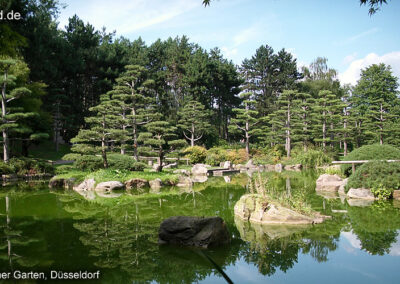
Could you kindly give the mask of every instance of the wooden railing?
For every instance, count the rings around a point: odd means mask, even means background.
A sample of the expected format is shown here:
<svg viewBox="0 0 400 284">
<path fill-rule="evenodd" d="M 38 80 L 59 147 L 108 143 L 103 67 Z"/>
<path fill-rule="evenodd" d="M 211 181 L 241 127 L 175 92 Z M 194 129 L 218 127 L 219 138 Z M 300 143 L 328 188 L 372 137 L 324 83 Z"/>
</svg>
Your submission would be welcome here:
<svg viewBox="0 0 400 284">
<path fill-rule="evenodd" d="M 332 161 L 332 164 L 351 164 L 352 166 L 352 171 L 354 174 L 355 170 L 355 164 L 361 164 L 366 163 L 372 161 L 370 160 L 356 160 L 354 161 Z M 378 161 L 393 162 L 400 162 L 400 160 L 380 160 Z"/>
</svg>

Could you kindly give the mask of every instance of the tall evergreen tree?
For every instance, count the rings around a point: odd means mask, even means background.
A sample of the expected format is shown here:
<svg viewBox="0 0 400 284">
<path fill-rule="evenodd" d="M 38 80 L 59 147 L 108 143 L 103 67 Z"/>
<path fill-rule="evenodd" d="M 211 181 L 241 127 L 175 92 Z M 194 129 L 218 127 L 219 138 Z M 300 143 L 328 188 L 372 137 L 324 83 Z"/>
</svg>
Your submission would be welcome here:
<svg viewBox="0 0 400 284">
<path fill-rule="evenodd" d="M 147 132 L 143 132 L 139 134 L 138 141 L 149 147 L 147 152 L 151 153 L 156 154 L 158 158 L 157 161 L 158 165 L 157 172 L 162 172 L 164 158 L 167 153 L 172 152 L 178 149 L 185 147 L 187 144 L 185 140 L 180 139 L 176 139 L 177 137 L 176 133 L 177 129 L 176 127 L 170 125 L 167 121 L 159 120 L 155 120 L 145 125 Z"/>
<path fill-rule="evenodd" d="M 230 129 L 233 131 L 239 130 L 241 132 L 245 142 L 245 147 L 247 155 L 249 158 L 250 150 L 250 138 L 258 133 L 259 133 L 259 128 L 255 127 L 259 122 L 258 116 L 258 112 L 255 108 L 255 101 L 251 99 L 253 93 L 247 92 L 240 94 L 242 100 L 242 108 L 236 108 L 232 110 L 236 115 L 236 117 L 231 119 Z"/>
<path fill-rule="evenodd" d="M 361 108 L 365 108 L 365 121 L 366 134 L 372 137 L 373 141 L 383 144 L 384 139 L 390 135 L 390 122 L 395 116 L 390 112 L 398 102 L 398 85 L 397 78 L 392 75 L 391 67 L 382 63 L 380 64 L 374 64 L 361 71 L 361 77 L 354 90 L 354 95 L 355 107 Z"/>
<path fill-rule="evenodd" d="M 145 67 L 137 65 L 127 65 L 123 74 L 116 79 L 117 85 L 109 93 L 119 109 L 120 121 L 120 128 L 124 131 L 130 129 L 133 145 L 134 158 L 138 161 L 138 136 L 139 127 L 149 123 L 154 115 L 151 104 L 154 103 L 153 90 L 154 81 L 147 79 Z M 124 141 L 121 150 L 121 154 L 125 154 L 126 141 Z"/>
<path fill-rule="evenodd" d="M 204 133 L 208 132 L 211 126 L 209 122 L 209 118 L 210 116 L 208 112 L 201 103 L 193 100 L 191 100 L 177 113 L 180 118 L 178 126 L 182 131 L 185 138 L 189 141 L 191 146 L 194 146 L 196 141 L 200 140 L 203 136 Z"/>
<path fill-rule="evenodd" d="M 120 143 L 127 140 L 127 132 L 117 128 L 119 118 L 116 114 L 115 108 L 109 94 L 105 94 L 101 96 L 101 102 L 96 106 L 89 108 L 90 111 L 95 113 L 95 116 L 90 116 L 85 118 L 86 123 L 89 125 L 90 129 L 81 129 L 76 137 L 70 140 L 74 144 L 71 149 L 73 152 L 77 152 L 83 154 L 101 154 L 104 168 L 108 168 L 107 154 L 107 150 L 109 143 Z"/>
</svg>

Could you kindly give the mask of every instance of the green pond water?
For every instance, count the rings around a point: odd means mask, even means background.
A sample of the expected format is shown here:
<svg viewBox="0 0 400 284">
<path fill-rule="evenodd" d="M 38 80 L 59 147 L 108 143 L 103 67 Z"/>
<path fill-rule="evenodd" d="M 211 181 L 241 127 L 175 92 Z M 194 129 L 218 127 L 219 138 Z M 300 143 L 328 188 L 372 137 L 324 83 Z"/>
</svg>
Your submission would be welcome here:
<svg viewBox="0 0 400 284">
<path fill-rule="evenodd" d="M 235 220 L 233 210 L 236 201 L 249 190 L 247 175 L 237 175 L 230 178 L 213 178 L 204 183 L 196 185 L 192 190 L 162 188 L 160 193 L 147 193 L 140 195 L 124 193 L 116 198 L 97 198 L 89 200 L 72 191 L 49 191 L 46 183 L 24 184 L 2 187 L 0 191 L 0 273 L 16 271 L 45 273 L 47 280 L 27 280 L 23 283 L 50 282 L 50 271 L 76 272 L 81 271 L 100 272 L 100 279 L 91 281 L 74 280 L 75 283 L 225 283 L 224 278 L 199 250 L 158 245 L 158 227 L 164 218 L 179 215 L 202 216 L 221 216 L 225 221 L 233 239 L 230 246 L 206 250 L 206 254 L 222 268 L 234 283 L 400 283 L 400 205 L 392 201 L 377 201 L 371 204 L 348 202 L 334 196 L 318 196 L 314 191 L 317 175 L 314 171 L 297 173 L 270 174 L 269 178 L 277 189 L 292 193 L 303 192 L 314 209 L 334 218 L 320 225 L 302 227 L 274 226 L 259 226 Z M 0 279 L 0 283 L 22 283 L 13 279 Z"/>
</svg>

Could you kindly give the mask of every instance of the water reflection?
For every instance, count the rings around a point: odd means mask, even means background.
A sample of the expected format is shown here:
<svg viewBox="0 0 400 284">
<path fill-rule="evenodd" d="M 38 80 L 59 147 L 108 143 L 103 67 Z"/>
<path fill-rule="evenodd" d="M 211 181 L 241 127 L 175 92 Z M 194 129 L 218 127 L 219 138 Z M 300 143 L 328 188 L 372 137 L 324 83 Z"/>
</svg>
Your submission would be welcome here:
<svg viewBox="0 0 400 284">
<path fill-rule="evenodd" d="M 313 226 L 262 226 L 235 219 L 233 215 L 233 206 L 246 191 L 248 180 L 247 174 L 232 176 L 228 184 L 222 176 L 186 189 L 163 189 L 157 194 L 123 194 L 117 198 L 91 196 L 87 199 L 74 192 L 50 192 L 46 190 L 23 192 L 15 190 L 0 191 L 0 239 L 0 267 L 4 270 L 23 269 L 46 270 L 59 268 L 65 270 L 102 269 L 102 282 L 111 283 L 143 282 L 176 283 L 190 283 L 220 277 L 212 265 L 194 250 L 171 247 L 159 247 L 157 238 L 158 226 L 163 219 L 176 215 L 209 216 L 220 216 L 225 220 L 232 235 L 232 246 L 207 251 L 214 261 L 225 270 L 246 263 L 256 269 L 263 282 L 280 273 L 296 273 L 295 269 L 306 255 L 316 264 L 309 264 L 309 269 L 318 270 L 317 263 L 334 263 L 338 261 L 335 253 L 345 246 L 353 250 L 368 252 L 367 256 L 359 254 L 360 259 L 372 255 L 387 255 L 398 256 L 400 252 L 400 210 L 391 202 L 375 202 L 367 207 L 351 206 L 337 198 L 327 199 L 314 193 L 316 173 L 283 173 L 270 173 L 269 180 L 276 189 L 294 196 L 301 190 L 307 197 L 313 208 L 327 215 L 333 215 L 332 220 Z M 382 277 L 389 272 L 389 267 L 380 271 Z M 324 279 L 322 274 L 318 279 Z"/>
</svg>

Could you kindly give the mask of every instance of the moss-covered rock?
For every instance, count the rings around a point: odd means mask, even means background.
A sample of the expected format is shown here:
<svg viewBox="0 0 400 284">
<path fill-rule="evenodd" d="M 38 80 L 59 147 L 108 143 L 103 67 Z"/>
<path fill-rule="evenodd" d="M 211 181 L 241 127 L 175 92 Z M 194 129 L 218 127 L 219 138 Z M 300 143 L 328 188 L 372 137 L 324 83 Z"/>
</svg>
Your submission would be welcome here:
<svg viewBox="0 0 400 284">
<path fill-rule="evenodd" d="M 256 194 L 248 194 L 241 197 L 239 201 L 235 204 L 234 211 L 235 215 L 242 219 L 257 223 L 266 224 L 310 224 L 321 223 L 330 216 L 324 216 L 316 212 L 307 216 L 299 213 L 291 209 L 284 207 L 277 203 L 267 199 L 269 198 Z"/>
</svg>

